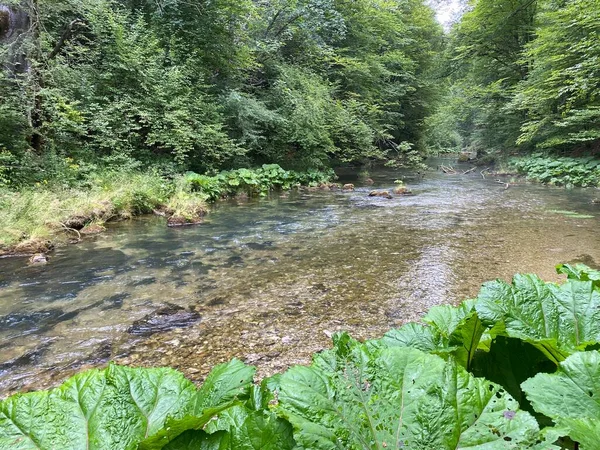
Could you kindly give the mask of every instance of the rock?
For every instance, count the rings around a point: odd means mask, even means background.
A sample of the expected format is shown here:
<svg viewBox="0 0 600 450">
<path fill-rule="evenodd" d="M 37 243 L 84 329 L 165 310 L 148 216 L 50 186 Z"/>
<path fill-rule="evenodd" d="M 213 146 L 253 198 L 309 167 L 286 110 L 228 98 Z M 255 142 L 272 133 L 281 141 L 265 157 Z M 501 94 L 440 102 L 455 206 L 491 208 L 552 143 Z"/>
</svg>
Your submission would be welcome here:
<svg viewBox="0 0 600 450">
<path fill-rule="evenodd" d="M 477 159 L 477 152 L 475 151 L 464 151 L 466 152 L 461 152 L 458 157 L 458 162 L 466 162 Z"/>
<path fill-rule="evenodd" d="M 343 184 L 342 190 L 347 191 L 354 191 L 355 187 L 354 184 L 345 184 L 344 186 Z"/>
<path fill-rule="evenodd" d="M 33 238 L 22 242 L 16 245 L 14 249 L 11 253 L 22 255 L 28 255 L 45 254 L 53 249 L 53 244 L 47 240 L 37 239 Z"/>
<path fill-rule="evenodd" d="M 365 180 L 365 184 L 369 186 L 373 185 L 374 184 L 374 180 L 370 179 L 372 178 L 368 178 Z"/>
<path fill-rule="evenodd" d="M 293 338 L 289 336 L 284 336 L 281 340 L 282 344 L 287 345 L 289 345 L 293 343 Z"/>
<path fill-rule="evenodd" d="M 334 334 L 335 333 L 329 330 L 323 330 L 323 332 L 328 338 L 332 338 L 332 337 Z"/>
<path fill-rule="evenodd" d="M 45 264 L 49 261 L 48 260 L 45 254 L 39 253 L 41 254 L 37 254 L 33 255 L 29 260 L 29 263 L 33 265 L 38 265 Z"/>
<path fill-rule="evenodd" d="M 91 219 L 91 217 L 89 216 L 78 215 L 74 215 L 65 220 L 64 225 L 67 228 L 78 230 L 80 230 L 84 228 L 87 222 L 88 223 Z"/>
<path fill-rule="evenodd" d="M 593 199 L 592 202 L 594 204 L 600 204 L 600 199 Z"/>
<path fill-rule="evenodd" d="M 411 191 L 405 186 L 399 186 L 395 188 L 393 192 L 397 195 L 412 195 L 412 191 Z"/>
<path fill-rule="evenodd" d="M 92 223 L 85 226 L 80 232 L 85 235 L 92 235 L 101 233 L 107 230 L 106 229 L 105 227 L 101 225 L 96 223 Z"/>
<path fill-rule="evenodd" d="M 261 355 L 254 353 L 250 354 L 249 354 L 244 358 L 244 362 L 247 364 L 254 364 L 263 358 Z"/>
<path fill-rule="evenodd" d="M 164 217 L 168 217 L 172 216 L 175 212 L 173 209 L 168 207 L 164 205 L 162 205 L 158 208 L 153 210 L 153 213 L 158 216 Z"/>
<path fill-rule="evenodd" d="M 196 312 L 189 312 L 177 305 L 170 304 L 150 314 L 139 320 L 135 321 L 127 331 L 128 333 L 139 336 L 150 336 L 156 333 L 168 331 L 175 328 L 183 328 L 192 325 L 200 320 L 201 316 Z"/>
<path fill-rule="evenodd" d="M 390 191 L 372 191 L 369 193 L 369 197 L 380 197 L 384 198 L 391 199 L 393 198 L 389 192 Z"/>
<path fill-rule="evenodd" d="M 201 224 L 203 222 L 203 218 L 201 216 L 193 217 L 184 217 L 180 215 L 175 214 L 168 218 L 167 223 L 167 227 L 177 227 L 195 225 Z"/>
</svg>

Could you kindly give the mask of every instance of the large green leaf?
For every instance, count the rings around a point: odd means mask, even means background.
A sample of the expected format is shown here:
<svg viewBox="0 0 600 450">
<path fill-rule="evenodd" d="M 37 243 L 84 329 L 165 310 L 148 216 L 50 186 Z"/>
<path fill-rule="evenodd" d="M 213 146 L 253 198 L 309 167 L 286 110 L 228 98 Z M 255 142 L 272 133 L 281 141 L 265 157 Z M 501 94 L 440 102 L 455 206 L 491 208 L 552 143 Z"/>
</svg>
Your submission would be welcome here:
<svg viewBox="0 0 600 450">
<path fill-rule="evenodd" d="M 582 281 L 592 281 L 595 287 L 600 287 L 600 271 L 591 268 L 583 264 L 578 264 L 574 266 L 567 264 L 561 264 L 556 267 L 558 273 L 567 275 L 568 279 L 572 279 Z"/>
<path fill-rule="evenodd" d="M 110 365 L 106 370 L 92 370 L 75 376 L 55 390 L 13 396 L 0 403 L 0 449 L 85 450 L 125 450 L 137 448 L 139 443 L 144 440 L 140 448 L 159 449 L 185 430 L 199 428 L 220 412 L 230 407 L 238 397 L 246 395 L 252 380 L 254 369 L 235 360 L 227 364 L 217 367 L 199 390 L 181 374 L 171 369 L 136 369 Z"/>
<path fill-rule="evenodd" d="M 600 342 L 600 291 L 596 290 L 591 281 L 583 281 L 571 280 L 561 286 L 551 283 L 546 283 L 534 275 L 516 275 L 511 285 L 501 281 L 486 283 L 482 289 L 475 306 L 479 317 L 487 325 L 493 328 L 489 331 L 493 336 L 504 336 L 520 339 L 536 347 L 556 364 L 565 359 L 574 352 L 584 349 L 588 346 Z"/>
<path fill-rule="evenodd" d="M 201 387 L 191 401 L 189 407 L 184 414 L 180 414 L 167 420 L 164 427 L 156 433 L 144 440 L 140 445 L 140 450 L 157 450 L 162 448 L 182 433 L 189 430 L 200 430 L 207 424 L 209 420 L 218 414 L 236 405 L 237 401 L 247 399 L 252 384 L 255 368 L 234 359 L 227 363 L 218 366 L 213 369 Z"/>
<path fill-rule="evenodd" d="M 575 354 L 561 363 L 557 372 L 553 374 L 539 374 L 523 383 L 522 387 L 535 410 L 553 419 L 559 429 L 565 429 L 570 437 L 575 441 L 581 443 L 581 450 L 598 450 L 600 441 L 600 354 L 596 351 L 589 351 Z"/>
<path fill-rule="evenodd" d="M 536 448 L 541 439 L 537 422 L 529 413 L 519 410 L 519 404 L 494 383 L 475 378 L 458 365 L 411 348 L 392 347 L 384 349 L 365 360 L 366 352 L 350 354 L 345 365 L 338 363 L 336 371 L 327 371 L 319 365 L 292 368 L 281 377 L 278 413 L 293 424 L 295 440 L 305 449 L 437 449 L 515 449 Z M 556 448 L 549 444 L 544 444 L 546 449 Z"/>
<path fill-rule="evenodd" d="M 475 304 L 474 300 L 469 300 L 456 307 L 449 305 L 434 306 L 423 319 L 427 325 L 409 323 L 398 329 L 392 330 L 385 335 L 380 342 L 384 345 L 391 347 L 395 346 L 416 348 L 423 351 L 434 353 L 446 358 L 450 355 L 465 368 L 469 370 L 481 338 L 486 328 L 479 318 L 475 310 Z"/>
<path fill-rule="evenodd" d="M 210 422 L 205 430 L 190 430 L 182 434 L 164 448 L 166 450 L 269 450 L 292 450 L 295 446 L 292 428 L 288 422 L 279 418 L 272 413 L 259 411 L 251 411 L 240 405 L 229 409 L 218 415 L 217 420 Z"/>
<path fill-rule="evenodd" d="M 177 416 L 185 412 L 196 394 L 196 388 L 178 372 L 170 369 L 134 369 L 111 365 L 104 371 L 93 370 L 77 375 L 66 382 L 59 388 L 49 391 L 14 396 L 0 403 L 0 449 L 11 449 L 75 450 L 84 449 L 97 450 L 130 449 L 136 448 L 138 442 L 162 428 L 168 415 Z"/>
</svg>

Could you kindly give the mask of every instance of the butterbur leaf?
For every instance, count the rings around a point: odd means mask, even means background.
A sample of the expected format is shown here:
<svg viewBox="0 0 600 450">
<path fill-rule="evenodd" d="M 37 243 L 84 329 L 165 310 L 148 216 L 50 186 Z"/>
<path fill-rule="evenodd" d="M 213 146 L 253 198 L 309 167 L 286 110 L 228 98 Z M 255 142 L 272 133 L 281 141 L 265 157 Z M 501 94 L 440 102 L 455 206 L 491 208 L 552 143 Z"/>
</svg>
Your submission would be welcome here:
<svg viewBox="0 0 600 450">
<path fill-rule="evenodd" d="M 165 446 L 163 450 L 230 450 L 230 436 L 226 431 L 221 431 L 211 434 L 209 434 L 203 431 L 191 430 L 183 433 L 176 439 Z"/>
<path fill-rule="evenodd" d="M 75 376 L 55 390 L 13 396 L 0 403 L 0 449 L 75 450 L 83 449 L 96 450 L 126 450 L 138 448 L 152 450 L 162 448 L 177 436 L 187 430 L 201 428 L 218 413 L 232 407 L 238 399 L 247 395 L 255 369 L 234 360 L 229 363 L 217 367 L 199 390 L 181 374 L 171 369 L 136 369 L 111 365 L 105 370 L 91 370 Z"/>
<path fill-rule="evenodd" d="M 445 358 L 451 356 L 465 368 L 470 369 L 472 361 L 480 342 L 482 336 L 486 328 L 479 318 L 474 308 L 474 300 L 469 300 L 457 307 L 446 305 L 433 307 L 423 319 L 428 325 L 410 323 L 387 333 L 380 341 L 384 346 L 392 347 L 396 346 L 416 348 L 423 351 L 437 354 Z"/>
<path fill-rule="evenodd" d="M 294 367 L 282 376 L 278 413 L 293 425 L 295 439 L 302 448 L 318 450 L 323 449 L 475 449 L 519 449 L 536 448 L 541 438 L 537 421 L 528 413 L 520 410 L 518 403 L 498 386 L 482 379 L 475 378 L 454 362 L 447 362 L 438 357 L 410 348 L 395 347 L 384 349 L 367 362 L 354 359 L 348 360 L 346 366 L 334 372 L 325 372 L 319 367 Z M 545 449 L 556 448 L 548 444 Z"/>
<path fill-rule="evenodd" d="M 191 430 L 183 433 L 165 447 L 165 450 L 291 450 L 295 447 L 292 426 L 286 421 L 279 418 L 270 412 L 256 411 L 251 411 L 239 405 L 225 411 L 218 415 L 218 420 L 210 422 L 206 430 Z"/>
<path fill-rule="evenodd" d="M 198 391 L 194 407 L 196 413 L 202 411 L 203 408 L 210 407 L 228 402 L 235 399 L 245 399 L 253 382 L 253 379 L 256 369 L 236 359 L 234 359 L 229 362 L 215 367 L 208 376 Z"/>
<path fill-rule="evenodd" d="M 167 417 L 185 414 L 196 392 L 194 385 L 177 372 L 170 369 L 134 369 L 111 365 L 104 371 L 93 370 L 75 376 L 55 390 L 14 396 L 0 403 L 0 449 L 78 450 L 82 448 L 93 450 L 134 449 L 140 441 L 162 427 Z"/>
<path fill-rule="evenodd" d="M 571 280 L 561 286 L 550 283 L 546 283 L 534 275 L 516 275 L 511 285 L 501 281 L 497 281 L 485 284 L 477 300 L 476 307 L 478 315 L 485 324 L 493 327 L 490 331 L 492 337 L 503 336 L 520 339 L 536 347 L 557 365 L 571 354 L 593 344 L 600 342 L 600 291 L 595 289 L 592 282 Z"/>
<path fill-rule="evenodd" d="M 409 347 L 418 349 L 425 352 L 433 352 L 437 350 L 449 348 L 447 342 L 444 342 L 439 332 L 431 326 L 417 323 L 409 323 L 399 328 L 391 330 L 384 335 L 380 342 L 385 346 L 390 347 Z"/>
<path fill-rule="evenodd" d="M 567 275 L 568 279 L 572 279 L 582 281 L 592 281 L 595 287 L 600 287 L 600 271 L 592 269 L 584 264 L 578 264 L 574 266 L 567 264 L 561 264 L 556 267 L 557 273 Z"/>
<path fill-rule="evenodd" d="M 581 444 L 581 450 L 596 450 L 600 441 L 600 354 L 596 351 L 588 351 L 574 354 L 560 364 L 557 372 L 552 374 L 539 374 L 523 383 L 522 388 L 535 410 L 551 418 L 559 429 L 564 429 L 573 440 Z"/>
<path fill-rule="evenodd" d="M 169 418 L 163 428 L 140 444 L 140 450 L 149 450 L 160 449 L 185 431 L 202 429 L 212 417 L 234 406 L 241 400 L 247 400 L 255 371 L 254 367 L 246 365 L 235 359 L 227 363 L 215 367 L 208 376 L 204 383 L 191 400 L 185 415 L 180 413 L 177 417 Z"/>
<path fill-rule="evenodd" d="M 469 370 L 474 356 L 479 345 L 480 340 L 486 328 L 481 321 L 476 313 L 474 300 L 467 300 L 457 307 L 446 305 L 437 306 L 432 308 L 424 318 L 424 321 L 435 327 L 439 333 L 448 344 L 456 361 Z"/>
</svg>

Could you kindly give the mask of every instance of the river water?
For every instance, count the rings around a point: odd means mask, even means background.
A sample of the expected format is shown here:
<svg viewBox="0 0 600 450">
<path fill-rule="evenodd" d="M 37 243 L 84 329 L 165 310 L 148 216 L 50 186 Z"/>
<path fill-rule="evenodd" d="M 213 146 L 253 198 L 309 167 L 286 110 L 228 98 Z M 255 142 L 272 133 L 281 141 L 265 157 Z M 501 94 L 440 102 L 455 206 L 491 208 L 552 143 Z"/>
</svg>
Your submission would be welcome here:
<svg viewBox="0 0 600 450">
<path fill-rule="evenodd" d="M 105 365 L 109 360 L 136 366 L 171 366 L 183 371 L 190 379 L 200 382 L 212 366 L 235 357 L 258 366 L 260 376 L 280 371 L 292 364 L 309 363 L 311 354 L 329 346 L 331 332 L 345 330 L 361 340 L 380 336 L 391 328 L 419 318 L 433 305 L 456 302 L 476 295 L 482 283 L 493 278 L 509 279 L 516 272 L 534 272 L 548 280 L 560 281 L 553 268 L 557 263 L 582 261 L 597 268 L 600 263 L 600 205 L 591 202 L 600 195 L 598 189 L 567 190 L 520 183 L 506 188 L 492 177 L 482 178 L 478 171 L 465 175 L 448 175 L 433 171 L 421 178 L 404 175 L 415 195 L 391 199 L 367 197 L 372 187 L 362 186 L 349 175 L 341 180 L 358 184 L 354 192 L 305 191 L 274 195 L 267 199 L 224 202 L 215 206 L 204 225 L 170 230 L 161 218 L 147 217 L 111 225 L 108 232 L 80 244 L 57 249 L 46 266 L 26 266 L 24 259 L 0 259 L 0 398 L 16 391 L 51 387 L 81 369 Z M 393 189 L 393 182 L 404 174 L 392 170 L 372 172 L 376 188 Z M 570 211 L 593 217 L 570 216 L 560 211 Z"/>
</svg>

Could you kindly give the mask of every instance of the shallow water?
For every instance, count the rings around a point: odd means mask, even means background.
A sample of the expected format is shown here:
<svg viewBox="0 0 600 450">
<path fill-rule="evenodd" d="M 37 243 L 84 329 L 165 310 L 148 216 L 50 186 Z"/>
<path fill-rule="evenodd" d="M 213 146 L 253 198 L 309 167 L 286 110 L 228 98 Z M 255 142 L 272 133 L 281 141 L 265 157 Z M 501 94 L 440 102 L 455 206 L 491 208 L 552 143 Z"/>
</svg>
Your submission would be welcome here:
<svg viewBox="0 0 600 450">
<path fill-rule="evenodd" d="M 373 338 L 407 321 L 416 320 L 433 305 L 454 302 L 476 295 L 482 282 L 496 278 L 508 279 L 516 271 L 535 272 L 548 280 L 561 280 L 553 271 L 556 263 L 581 261 L 596 267 L 600 260 L 600 206 L 591 202 L 600 195 L 598 190 L 567 190 L 522 184 L 505 187 L 491 177 L 485 180 L 477 173 L 451 176 L 431 171 L 423 179 L 408 176 L 407 183 L 416 195 L 389 199 L 367 197 L 372 187 L 360 187 L 354 192 L 297 192 L 260 200 L 234 201 L 217 205 L 203 226 L 169 230 L 161 218 L 144 218 L 112 225 L 107 233 L 74 246 L 59 248 L 45 266 L 26 266 L 22 259 L 0 259 L 0 398 L 13 392 L 51 386 L 80 369 L 103 365 L 109 360 L 139 366 L 169 365 L 184 371 L 190 379 L 200 381 L 213 365 L 237 357 L 258 366 L 260 376 L 283 370 L 291 364 L 309 362 L 310 354 L 328 346 L 331 333 L 345 329 L 357 338 Z M 374 172 L 375 188 L 393 189 L 393 181 L 402 175 L 391 170 Z M 594 216 L 587 219 L 569 217 L 556 211 L 566 210 Z"/>
</svg>

